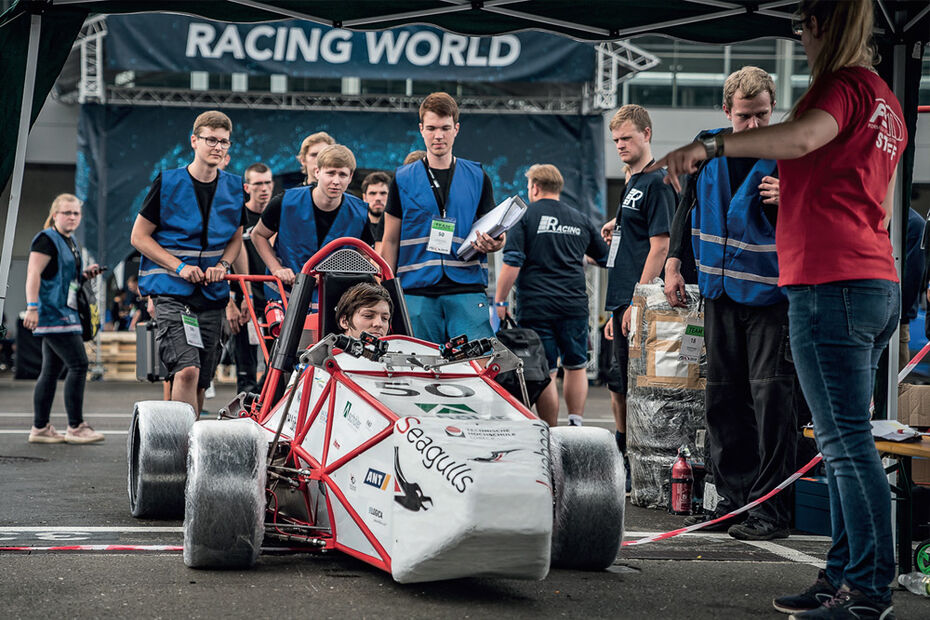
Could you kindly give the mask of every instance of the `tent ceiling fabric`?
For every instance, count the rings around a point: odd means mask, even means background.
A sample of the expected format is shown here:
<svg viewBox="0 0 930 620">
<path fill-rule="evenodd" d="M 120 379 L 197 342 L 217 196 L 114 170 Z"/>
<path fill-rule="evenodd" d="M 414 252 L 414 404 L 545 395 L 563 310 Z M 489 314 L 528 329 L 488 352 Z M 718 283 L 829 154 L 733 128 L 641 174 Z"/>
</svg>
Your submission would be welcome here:
<svg viewBox="0 0 930 620">
<path fill-rule="evenodd" d="M 414 23 L 429 24 L 464 34 L 487 35 L 530 29 L 541 29 L 587 40 L 604 40 L 624 38 L 647 32 L 708 43 L 725 43 L 775 36 L 791 37 L 789 17 L 795 3 L 791 0 L 749 1 L 737 0 L 583 0 L 488 0 L 473 2 L 466 0 L 402 0 L 384 1 L 308 0 L 147 0 L 20 0 L 0 17 L 0 83 L 10 86 L 23 84 L 31 13 L 42 14 L 42 25 L 32 117 L 33 123 L 65 62 L 85 17 L 93 13 L 179 12 L 229 22 L 251 22 L 301 18 L 339 27 L 362 30 L 374 30 Z M 4 92 L 6 114 L 0 129 L 0 144 L 15 146 L 19 103 L 18 85 Z M 13 167 L 14 148 L 5 148 L 0 155 L 0 189 L 7 183 Z"/>
</svg>

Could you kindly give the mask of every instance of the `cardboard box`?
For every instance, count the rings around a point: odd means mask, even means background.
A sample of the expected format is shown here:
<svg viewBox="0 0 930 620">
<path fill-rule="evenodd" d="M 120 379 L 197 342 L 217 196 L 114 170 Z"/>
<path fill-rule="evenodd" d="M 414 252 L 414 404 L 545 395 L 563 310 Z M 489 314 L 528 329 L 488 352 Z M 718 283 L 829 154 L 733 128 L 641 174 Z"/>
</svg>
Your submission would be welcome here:
<svg viewBox="0 0 930 620">
<path fill-rule="evenodd" d="M 930 459 L 915 457 L 911 459 L 912 471 L 911 469 L 913 483 L 923 485 L 930 485 Z"/>
<path fill-rule="evenodd" d="M 898 421 L 913 427 L 930 427 L 930 385 L 901 384 L 899 388 L 898 411 Z"/>
</svg>

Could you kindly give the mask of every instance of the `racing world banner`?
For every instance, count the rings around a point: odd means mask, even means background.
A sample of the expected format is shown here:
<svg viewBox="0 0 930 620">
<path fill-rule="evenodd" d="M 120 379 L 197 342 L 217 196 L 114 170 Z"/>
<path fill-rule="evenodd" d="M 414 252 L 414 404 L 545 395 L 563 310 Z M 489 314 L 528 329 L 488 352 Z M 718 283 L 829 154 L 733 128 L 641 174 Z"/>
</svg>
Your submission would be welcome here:
<svg viewBox="0 0 930 620">
<path fill-rule="evenodd" d="M 153 178 L 162 170 L 186 166 L 192 159 L 190 136 L 192 121 L 204 108 L 83 105 L 79 119 L 76 194 L 85 201 L 83 243 L 96 258 L 111 267 L 131 254 L 130 230 Z M 566 181 L 561 198 L 597 221 L 603 217 L 605 201 L 603 119 L 598 115 L 463 114 L 453 151 L 458 156 L 481 162 L 491 181 L 496 201 L 518 193 L 526 199 L 526 172 L 533 163 L 556 164 Z M 234 124 L 228 171 L 240 175 L 250 164 L 260 161 L 270 166 L 278 182 L 276 192 L 285 189 L 280 177 L 300 171 L 295 156 L 304 137 L 317 131 L 325 131 L 352 150 L 357 160 L 356 183 L 367 171 L 382 170 L 392 174 L 410 151 L 424 148 L 415 113 L 225 109 Z"/>
<path fill-rule="evenodd" d="M 595 67 L 595 53 L 592 45 L 549 33 L 529 32 L 481 37 L 460 35 L 425 26 L 413 26 L 373 32 L 354 32 L 299 20 L 252 24 L 232 24 L 172 14 L 108 15 L 105 43 L 107 68 L 117 70 L 185 72 L 204 71 L 213 73 L 284 74 L 294 77 L 335 78 L 350 76 L 366 79 L 488 81 L 541 81 L 575 83 L 592 81 Z"/>
</svg>

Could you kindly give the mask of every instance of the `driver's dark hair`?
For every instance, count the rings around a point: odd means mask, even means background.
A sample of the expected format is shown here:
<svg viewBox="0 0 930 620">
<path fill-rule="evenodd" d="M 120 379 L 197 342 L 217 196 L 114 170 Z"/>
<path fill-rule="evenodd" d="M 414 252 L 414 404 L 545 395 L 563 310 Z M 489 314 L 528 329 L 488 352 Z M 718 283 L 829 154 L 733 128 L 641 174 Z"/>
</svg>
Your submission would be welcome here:
<svg viewBox="0 0 930 620">
<path fill-rule="evenodd" d="M 341 318 L 345 317 L 349 325 L 354 327 L 351 319 L 359 309 L 373 306 L 382 301 L 387 302 L 391 314 L 393 314 L 393 303 L 387 290 L 378 284 L 366 283 L 359 283 L 348 289 L 341 297 L 335 309 L 335 320 L 337 328 L 340 332 L 344 331 L 341 326 Z"/>
</svg>

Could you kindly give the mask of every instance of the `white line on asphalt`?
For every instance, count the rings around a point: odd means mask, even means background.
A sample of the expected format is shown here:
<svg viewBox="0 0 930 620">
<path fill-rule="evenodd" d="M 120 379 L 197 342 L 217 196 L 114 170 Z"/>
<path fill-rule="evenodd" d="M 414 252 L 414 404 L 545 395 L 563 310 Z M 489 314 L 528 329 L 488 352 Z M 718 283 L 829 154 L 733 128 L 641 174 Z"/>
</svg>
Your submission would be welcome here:
<svg viewBox="0 0 930 620">
<path fill-rule="evenodd" d="M 129 430 L 100 430 L 99 432 L 105 435 L 127 435 Z M 1 429 L 0 434 L 23 434 L 27 435 L 31 432 L 29 429 L 21 430 L 17 430 Z"/>
<path fill-rule="evenodd" d="M 826 565 L 824 561 L 822 561 L 817 558 L 797 550 L 774 543 L 770 541 L 739 541 L 748 545 L 756 547 L 767 551 L 773 554 L 780 556 L 793 562 L 811 565 L 820 569 L 824 569 Z"/>
<path fill-rule="evenodd" d="M 97 532 L 136 533 L 178 533 L 183 532 L 183 527 L 177 526 L 90 526 L 86 527 L 76 526 L 28 526 L 22 527 L 8 526 L 0 527 L 0 533 L 12 533 L 59 532 L 86 532 L 93 533 Z"/>
<path fill-rule="evenodd" d="M 132 415 L 131 411 L 127 413 L 115 413 L 87 412 L 85 411 L 83 416 L 93 418 L 120 418 L 131 419 Z M 33 412 L 0 412 L 0 417 L 11 418 L 19 418 L 24 417 L 33 418 Z M 59 414 L 63 416 L 67 414 L 63 412 L 52 412 L 52 415 Z"/>
</svg>

